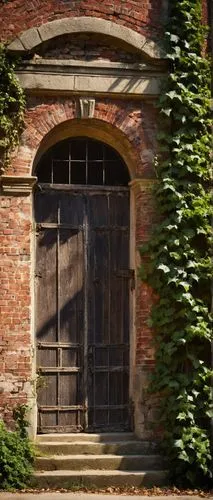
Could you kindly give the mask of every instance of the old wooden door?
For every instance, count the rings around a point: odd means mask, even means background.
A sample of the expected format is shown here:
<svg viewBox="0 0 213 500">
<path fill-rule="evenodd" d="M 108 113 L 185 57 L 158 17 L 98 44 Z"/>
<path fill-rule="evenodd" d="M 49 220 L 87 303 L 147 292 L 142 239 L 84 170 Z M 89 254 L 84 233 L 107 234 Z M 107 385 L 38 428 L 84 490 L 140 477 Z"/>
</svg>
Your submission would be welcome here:
<svg viewBox="0 0 213 500">
<path fill-rule="evenodd" d="M 129 269 L 129 191 L 127 187 L 87 186 L 63 186 L 42 184 L 35 194 L 36 248 L 36 321 L 38 383 L 38 432 L 56 432 L 128 430 L 130 425 L 129 412 L 129 297 L 131 286 L 132 273 Z"/>
</svg>

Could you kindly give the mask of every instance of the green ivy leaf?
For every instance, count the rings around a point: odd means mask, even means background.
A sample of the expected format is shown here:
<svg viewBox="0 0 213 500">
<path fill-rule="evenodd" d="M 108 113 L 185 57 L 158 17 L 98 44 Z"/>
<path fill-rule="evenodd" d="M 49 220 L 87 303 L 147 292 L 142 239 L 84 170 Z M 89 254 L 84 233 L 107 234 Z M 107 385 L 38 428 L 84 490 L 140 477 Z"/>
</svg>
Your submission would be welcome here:
<svg viewBox="0 0 213 500">
<path fill-rule="evenodd" d="M 161 110 L 161 114 L 162 113 L 169 117 L 171 115 L 172 109 L 173 108 L 165 108 Z"/>
<path fill-rule="evenodd" d="M 156 268 L 160 270 L 161 270 L 165 273 L 169 273 L 170 272 L 170 268 L 167 266 L 163 264 L 161 264 Z"/>
</svg>

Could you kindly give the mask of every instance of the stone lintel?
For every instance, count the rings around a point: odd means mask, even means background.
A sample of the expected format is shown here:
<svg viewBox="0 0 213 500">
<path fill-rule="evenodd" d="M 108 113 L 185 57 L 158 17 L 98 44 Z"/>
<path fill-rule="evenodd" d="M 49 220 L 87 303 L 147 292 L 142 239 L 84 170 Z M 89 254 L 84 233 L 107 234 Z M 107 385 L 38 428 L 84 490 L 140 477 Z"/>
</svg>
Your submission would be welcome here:
<svg viewBox="0 0 213 500">
<path fill-rule="evenodd" d="M 18 176 L 2 175 L 0 178 L 1 187 L 2 189 L 3 195 L 29 195 L 32 191 L 32 189 L 37 180 L 37 177 L 33 176 Z"/>
<path fill-rule="evenodd" d="M 49 93 L 53 92 L 72 93 L 91 93 L 96 95 L 100 94 L 117 95 L 146 96 L 156 96 L 160 94 L 162 85 L 163 77 L 159 76 L 124 75 L 126 74 L 114 75 L 110 74 L 106 75 L 96 74 L 76 74 L 73 72 L 58 73 L 57 71 L 43 72 L 39 72 L 17 71 L 16 74 L 20 81 L 22 87 L 26 90 L 35 92 L 48 91 Z"/>
</svg>

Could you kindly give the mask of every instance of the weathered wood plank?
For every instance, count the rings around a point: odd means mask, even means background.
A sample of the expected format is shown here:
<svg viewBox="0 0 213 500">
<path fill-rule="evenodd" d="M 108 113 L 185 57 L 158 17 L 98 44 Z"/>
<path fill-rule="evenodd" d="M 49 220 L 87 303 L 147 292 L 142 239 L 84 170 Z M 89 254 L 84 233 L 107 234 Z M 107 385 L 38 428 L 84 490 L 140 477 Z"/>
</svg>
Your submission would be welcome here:
<svg viewBox="0 0 213 500">
<path fill-rule="evenodd" d="M 39 431 L 44 432 L 65 432 L 87 430 L 128 429 L 129 425 L 128 409 L 129 401 L 129 297 L 131 273 L 129 269 L 129 194 L 127 189 L 85 189 L 81 190 L 79 186 L 73 192 L 54 185 L 54 189 L 44 186 L 45 193 L 38 193 L 36 203 L 36 219 L 38 223 L 37 250 L 37 281 L 42 280 L 37 286 L 38 308 L 37 333 L 38 349 L 38 366 L 47 383 L 39 392 Z M 50 205 L 45 208 L 45 198 Z"/>
<path fill-rule="evenodd" d="M 37 252 L 35 276 L 36 310 L 36 334 L 38 342 L 39 341 L 57 342 L 57 287 L 56 264 L 57 260 L 56 247 L 57 235 L 56 230 L 46 230 L 39 233 L 36 238 L 37 240 Z"/>
</svg>

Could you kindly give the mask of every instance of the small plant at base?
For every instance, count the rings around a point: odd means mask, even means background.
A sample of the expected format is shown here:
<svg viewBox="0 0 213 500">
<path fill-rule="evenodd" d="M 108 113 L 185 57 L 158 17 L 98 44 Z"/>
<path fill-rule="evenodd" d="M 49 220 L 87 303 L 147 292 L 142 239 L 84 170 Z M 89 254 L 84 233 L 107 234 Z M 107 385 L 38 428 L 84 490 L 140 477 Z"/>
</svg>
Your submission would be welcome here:
<svg viewBox="0 0 213 500">
<path fill-rule="evenodd" d="M 211 74 L 209 61 L 202 53 L 204 45 L 206 29 L 202 26 L 202 0 L 172 0 L 170 8 L 170 24 L 166 36 L 170 66 L 167 87 L 161 96 L 159 105 L 165 131 L 158 134 L 162 152 L 156 166 L 158 181 L 155 190 L 155 196 L 162 219 L 155 228 L 150 242 L 141 249 L 142 258 L 146 256 L 141 271 L 141 278 L 152 286 L 160 300 L 153 307 L 150 323 L 155 332 L 156 364 L 150 385 L 150 391 L 160 396 L 160 417 L 164 430 L 162 445 L 167 456 L 172 482 L 179 486 L 209 485 L 212 480 L 210 434 L 210 420 L 212 412 L 210 356 L 212 336 L 210 311 L 211 303 L 210 293 L 212 272 L 211 253 L 211 198 L 209 190 L 211 180 L 210 157 L 211 150 L 210 89 Z"/>
<path fill-rule="evenodd" d="M 33 469 L 33 465 L 35 453 L 31 442 L 27 435 L 27 429 L 28 423 L 26 418 L 27 410 L 27 405 L 19 405 L 14 410 L 14 416 L 16 420 L 16 431 L 8 431 L 3 421 L 0 421 L 0 489 L 6 490 L 19 489 L 24 488 L 29 482 Z"/>
<path fill-rule="evenodd" d="M 26 438 L 28 434 L 27 433 L 27 429 L 29 425 L 29 420 L 28 422 L 27 415 L 29 410 L 27 405 L 23 404 L 18 404 L 13 410 L 13 417 L 16 423 L 17 430 L 19 430 L 20 434 L 21 437 Z"/>
</svg>

